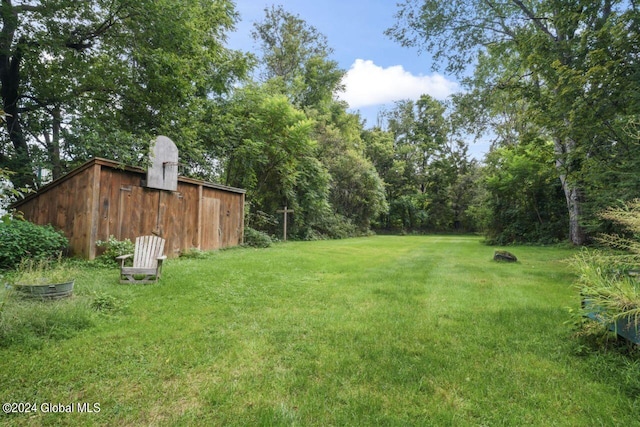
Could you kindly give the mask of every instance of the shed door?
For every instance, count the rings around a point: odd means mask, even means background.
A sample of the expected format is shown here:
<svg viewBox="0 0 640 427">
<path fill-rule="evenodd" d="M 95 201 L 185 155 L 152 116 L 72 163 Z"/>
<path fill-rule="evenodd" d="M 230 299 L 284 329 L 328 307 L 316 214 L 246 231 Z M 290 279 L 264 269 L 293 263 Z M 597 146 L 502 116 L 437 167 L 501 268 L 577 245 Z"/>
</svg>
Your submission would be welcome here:
<svg viewBox="0 0 640 427">
<path fill-rule="evenodd" d="M 140 235 L 140 227 L 142 219 L 142 207 L 140 202 L 142 194 L 142 188 L 130 185 L 128 186 L 121 186 L 119 199 L 117 232 L 116 237 L 119 241 L 127 238 L 131 239 Z"/>
<path fill-rule="evenodd" d="M 204 197 L 203 200 L 202 234 L 203 238 L 202 245 L 202 250 L 211 250 L 220 248 L 220 199 L 214 198 Z"/>
</svg>

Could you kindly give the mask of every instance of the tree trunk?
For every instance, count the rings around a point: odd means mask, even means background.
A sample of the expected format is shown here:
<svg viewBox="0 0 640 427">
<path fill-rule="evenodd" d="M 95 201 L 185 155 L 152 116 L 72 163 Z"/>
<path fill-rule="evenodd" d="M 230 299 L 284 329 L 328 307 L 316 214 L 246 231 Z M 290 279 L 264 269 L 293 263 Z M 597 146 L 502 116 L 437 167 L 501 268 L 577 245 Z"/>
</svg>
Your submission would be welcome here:
<svg viewBox="0 0 640 427">
<path fill-rule="evenodd" d="M 19 71 L 21 59 L 19 51 L 11 58 L 6 55 L 0 55 L 0 78 L 1 88 L 0 93 L 2 97 L 4 111 L 6 115 L 6 125 L 10 140 L 14 149 L 14 154 L 8 157 L 7 168 L 15 173 L 11 178 L 13 183 L 16 188 L 22 188 L 28 186 L 35 187 L 35 176 L 33 170 L 28 146 L 19 119 L 19 110 L 18 106 L 19 98 Z"/>
<path fill-rule="evenodd" d="M 569 179 L 572 168 L 568 158 L 575 149 L 575 141 L 569 141 L 564 143 L 557 138 L 554 141 L 556 156 L 556 167 L 559 172 L 560 181 L 565 195 L 569 216 L 569 230 L 571 243 L 577 246 L 582 246 L 585 242 L 585 234 L 584 230 L 580 224 L 580 220 L 582 215 L 582 200 L 581 189 Z"/>
<path fill-rule="evenodd" d="M 60 178 L 62 175 L 62 165 L 60 155 L 60 134 L 62 121 L 61 116 L 60 107 L 56 106 L 52 112 L 52 138 L 51 143 L 48 147 L 48 154 L 52 169 L 52 177 L 54 180 Z"/>
<path fill-rule="evenodd" d="M 28 145 L 23 132 L 19 118 L 19 100 L 20 70 L 22 55 L 20 41 L 16 47 L 13 56 L 10 54 L 18 21 L 17 15 L 10 1 L 2 0 L 2 28 L 0 34 L 0 95 L 2 99 L 4 111 L 6 115 L 6 125 L 9 137 L 15 152 L 5 157 L 3 166 L 15 173 L 11 178 L 14 188 L 22 188 L 27 186 L 35 187 L 36 181 L 32 166 Z"/>
</svg>

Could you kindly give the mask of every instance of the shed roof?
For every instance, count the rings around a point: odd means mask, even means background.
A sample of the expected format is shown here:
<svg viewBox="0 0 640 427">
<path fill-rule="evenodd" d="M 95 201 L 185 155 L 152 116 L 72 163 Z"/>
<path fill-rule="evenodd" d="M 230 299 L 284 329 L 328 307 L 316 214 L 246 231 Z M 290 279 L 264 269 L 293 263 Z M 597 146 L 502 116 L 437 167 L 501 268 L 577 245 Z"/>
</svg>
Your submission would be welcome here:
<svg viewBox="0 0 640 427">
<path fill-rule="evenodd" d="M 84 163 L 63 176 L 51 182 L 40 188 L 37 192 L 29 194 L 24 198 L 14 203 L 11 207 L 18 207 L 24 203 L 42 194 L 89 168 L 97 164 L 101 166 L 105 166 L 110 168 L 117 169 L 139 174 L 146 174 L 145 170 L 139 167 L 127 166 L 116 161 L 95 157 Z M 244 194 L 246 190 L 205 181 L 182 176 L 178 176 L 178 181 L 195 185 L 201 185 L 205 187 L 216 189 L 233 193 Z"/>
</svg>

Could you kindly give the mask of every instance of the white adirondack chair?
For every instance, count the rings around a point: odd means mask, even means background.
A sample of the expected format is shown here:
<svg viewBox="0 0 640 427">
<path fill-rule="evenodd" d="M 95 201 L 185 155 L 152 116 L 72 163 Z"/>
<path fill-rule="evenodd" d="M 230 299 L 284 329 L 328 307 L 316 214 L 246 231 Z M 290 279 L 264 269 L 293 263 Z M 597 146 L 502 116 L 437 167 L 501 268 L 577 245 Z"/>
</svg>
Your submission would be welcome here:
<svg viewBox="0 0 640 427">
<path fill-rule="evenodd" d="M 136 238 L 135 245 L 134 254 L 123 255 L 116 258 L 120 263 L 120 283 L 133 283 L 137 284 L 146 283 L 156 283 L 161 276 L 162 263 L 166 258 L 164 251 L 165 240 L 157 236 L 142 236 Z M 125 267 L 125 260 L 133 256 L 133 267 Z"/>
</svg>

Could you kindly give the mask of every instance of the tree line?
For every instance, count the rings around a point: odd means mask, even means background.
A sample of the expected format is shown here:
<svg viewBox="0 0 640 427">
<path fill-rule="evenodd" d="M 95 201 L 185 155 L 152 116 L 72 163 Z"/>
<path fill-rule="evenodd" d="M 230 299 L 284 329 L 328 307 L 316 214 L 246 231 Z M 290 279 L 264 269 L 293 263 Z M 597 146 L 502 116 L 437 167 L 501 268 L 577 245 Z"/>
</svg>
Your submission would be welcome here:
<svg viewBox="0 0 640 427">
<path fill-rule="evenodd" d="M 14 188 L 38 187 L 45 183 L 39 171 L 48 170 L 54 179 L 93 156 L 106 157 L 132 165 L 144 165 L 152 136 L 163 133 L 173 139 L 180 149 L 183 174 L 247 189 L 247 226 L 278 236 L 283 205 L 295 211 L 288 235 L 301 239 L 346 237 L 376 231 L 405 232 L 482 232 L 495 243 L 567 241 L 580 245 L 613 226 L 596 214 L 604 208 L 638 197 L 639 122 L 639 17 L 635 2 L 558 0 L 522 2 L 407 0 L 398 4 L 396 24 L 385 33 L 400 43 L 432 54 L 436 63 L 460 78 L 465 90 L 443 103 L 426 94 L 415 100 L 399 100 L 371 126 L 336 97 L 346 70 L 340 69 L 325 36 L 302 19 L 278 6 L 266 7 L 263 20 L 254 24 L 252 35 L 258 47 L 256 53 L 233 51 L 225 43 L 239 18 L 231 0 L 184 2 L 177 0 L 94 0 L 80 3 L 63 0 L 0 4 L 0 81 L 5 123 L 0 141 L 0 170 L 9 171 Z M 471 159 L 468 153 L 470 135 L 493 135 L 492 148 L 483 160 Z"/>
</svg>

